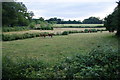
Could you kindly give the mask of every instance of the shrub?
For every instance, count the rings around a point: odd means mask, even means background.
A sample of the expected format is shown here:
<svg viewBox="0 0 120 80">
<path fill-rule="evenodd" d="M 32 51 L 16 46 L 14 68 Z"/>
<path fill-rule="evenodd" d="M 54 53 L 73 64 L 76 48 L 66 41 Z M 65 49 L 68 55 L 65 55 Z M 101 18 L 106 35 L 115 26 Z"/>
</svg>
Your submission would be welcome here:
<svg viewBox="0 0 120 80">
<path fill-rule="evenodd" d="M 31 22 L 33 23 L 30 23 L 29 27 L 30 29 L 34 29 L 35 27 L 35 22 Z"/>
<path fill-rule="evenodd" d="M 74 33 L 79 33 L 79 31 L 75 30 L 71 31 L 69 31 L 69 34 Z"/>
<path fill-rule="evenodd" d="M 53 27 L 46 26 L 48 27 L 42 27 L 39 29 L 46 30 L 53 30 Z"/>
<path fill-rule="evenodd" d="M 56 75 L 58 71 L 64 72 L 61 74 L 62 76 L 62 77 L 66 76 L 65 77 L 70 79 L 83 78 L 91 78 L 106 79 L 106 80 L 110 78 L 120 78 L 119 76 L 120 74 L 119 72 L 120 68 L 120 54 L 116 51 L 118 50 L 113 50 L 109 48 L 103 47 L 104 48 L 100 49 L 99 48 L 94 50 L 89 53 L 89 55 L 77 55 L 74 57 L 69 57 L 65 59 L 62 63 L 58 64 L 55 67 L 56 73 Z M 63 75 L 62 75 L 63 73 L 65 74 Z M 60 76 L 58 75 L 57 75 L 58 77 Z"/>
<path fill-rule="evenodd" d="M 86 29 L 84 31 L 85 33 L 89 33 L 87 32 L 90 30 Z"/>
<path fill-rule="evenodd" d="M 20 26 L 22 27 L 2 27 L 2 31 L 5 32 L 18 31 L 29 30 L 28 27 L 24 27 Z"/>
<path fill-rule="evenodd" d="M 53 30 L 53 24 L 48 23 L 43 21 L 42 22 L 41 20 L 40 25 L 37 29 L 46 30 Z"/>
<path fill-rule="evenodd" d="M 91 32 L 97 32 L 97 30 L 95 29 L 90 29 Z"/>
<path fill-rule="evenodd" d="M 2 40 L 5 41 L 9 41 L 22 39 L 30 38 L 39 37 L 40 33 L 25 33 L 23 34 L 2 34 Z"/>
<path fill-rule="evenodd" d="M 68 35 L 69 33 L 69 31 L 66 31 L 62 32 L 62 35 Z"/>
<path fill-rule="evenodd" d="M 1 63 L 3 63 L 2 67 L 3 65 L 2 72 L 3 72 L 2 75 L 3 79 L 8 79 L 19 78 L 17 79 L 24 78 L 34 78 L 35 77 L 35 73 L 39 71 L 40 74 L 44 68 L 45 70 L 46 66 L 44 63 L 39 60 L 35 58 L 30 58 L 26 57 L 22 58 L 16 58 L 16 60 L 14 61 L 11 56 L 6 56 L 8 55 L 4 56 L 3 57 L 3 62 Z M 36 77 L 39 77 L 37 75 L 36 73 Z"/>
<path fill-rule="evenodd" d="M 70 57 L 66 57 L 61 63 L 57 63 L 52 67 L 42 62 L 38 59 L 34 58 L 22 57 L 24 58 L 18 58 L 12 59 L 12 57 L 7 55 L 7 56 L 4 55 L 2 59 L 3 59 L 3 70 L 2 68 L 3 74 L 3 78 L 9 78 L 7 79 L 14 78 L 31 78 L 48 79 L 81 79 L 85 79 L 89 78 L 102 80 L 103 79 L 107 80 L 109 79 L 120 78 L 119 76 L 120 74 L 119 69 L 120 71 L 120 55 L 117 50 L 112 49 L 107 47 L 101 46 L 101 49 L 99 46 L 98 48 L 93 50 L 87 55 L 76 54 L 75 56 Z"/>
</svg>

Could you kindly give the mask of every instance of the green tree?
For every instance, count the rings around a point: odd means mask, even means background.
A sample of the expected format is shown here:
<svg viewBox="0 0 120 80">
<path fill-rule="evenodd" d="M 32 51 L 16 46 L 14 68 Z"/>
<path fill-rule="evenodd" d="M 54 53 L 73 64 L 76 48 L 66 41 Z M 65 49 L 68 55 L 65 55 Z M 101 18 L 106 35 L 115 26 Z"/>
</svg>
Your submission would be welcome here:
<svg viewBox="0 0 120 80">
<path fill-rule="evenodd" d="M 30 11 L 30 13 L 26 11 L 28 10 L 27 9 L 25 5 L 21 2 L 3 2 L 2 5 L 2 22 L 3 26 L 11 26 L 9 27 L 16 26 L 27 26 L 28 25 L 31 18 L 32 18 L 33 14 L 32 15 Z"/>
<path fill-rule="evenodd" d="M 116 10 L 116 18 L 117 22 L 116 20 L 117 24 L 117 31 L 116 35 L 120 36 L 120 1 L 116 3 L 118 3 Z"/>
<path fill-rule="evenodd" d="M 90 17 L 87 19 L 85 19 L 81 22 L 84 24 L 102 24 L 103 22 L 103 21 L 96 17 Z"/>
<path fill-rule="evenodd" d="M 105 18 L 104 25 L 105 26 L 107 30 L 112 31 L 116 30 L 117 31 L 116 35 L 120 36 L 120 1 L 118 1 L 117 4 L 118 4 L 116 8 L 114 10 L 112 14 L 110 14 Z"/>
<path fill-rule="evenodd" d="M 109 32 L 116 30 L 115 29 L 115 24 L 113 22 L 114 16 L 111 14 L 109 15 L 105 18 L 104 25 Z"/>
<path fill-rule="evenodd" d="M 39 18 L 40 21 L 44 21 L 44 18 L 42 17 Z"/>
</svg>

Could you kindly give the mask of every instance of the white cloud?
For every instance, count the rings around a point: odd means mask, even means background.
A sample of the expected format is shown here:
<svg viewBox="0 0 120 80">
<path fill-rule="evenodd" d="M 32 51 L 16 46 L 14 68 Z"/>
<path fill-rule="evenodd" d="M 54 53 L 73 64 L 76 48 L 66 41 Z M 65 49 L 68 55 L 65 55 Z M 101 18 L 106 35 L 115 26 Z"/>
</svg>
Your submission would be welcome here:
<svg viewBox="0 0 120 80">
<path fill-rule="evenodd" d="M 118 0 L 17 0 L 23 2 L 25 4 L 29 11 L 33 11 L 35 15 L 34 18 L 44 17 L 46 19 L 53 17 L 56 17 L 61 18 L 67 20 L 71 19 L 72 20 L 76 19 L 77 20 L 82 20 L 91 16 L 93 16 L 103 18 L 112 12 L 115 7 L 118 4 L 114 3 Z"/>
<path fill-rule="evenodd" d="M 118 0 L 17 0 L 17 2 L 47 2 L 51 3 L 62 2 L 69 2 L 67 3 L 72 2 L 114 2 Z"/>
</svg>

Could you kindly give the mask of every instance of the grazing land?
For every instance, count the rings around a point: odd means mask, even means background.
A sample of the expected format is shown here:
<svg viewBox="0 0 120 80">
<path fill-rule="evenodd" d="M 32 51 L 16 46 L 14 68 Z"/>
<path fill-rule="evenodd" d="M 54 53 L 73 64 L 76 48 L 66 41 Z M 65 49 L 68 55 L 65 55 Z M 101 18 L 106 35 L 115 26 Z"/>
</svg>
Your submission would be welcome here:
<svg viewBox="0 0 120 80">
<path fill-rule="evenodd" d="M 79 31 L 87 29 L 94 29 L 105 30 L 107 28 L 55 28 L 52 30 L 33 30 L 21 31 L 7 32 L 2 32 L 5 34 L 17 34 L 30 33 L 37 33 L 44 32 L 57 33 L 62 33 L 64 31 L 71 31 L 75 30 Z"/>
<path fill-rule="evenodd" d="M 104 24 L 54 24 L 54 27 L 60 27 L 73 26 L 74 27 L 75 26 L 88 27 L 93 27 L 100 26 L 104 26 Z"/>
<path fill-rule="evenodd" d="M 52 38 L 48 37 L 44 38 L 41 37 L 28 39 L 23 40 L 19 40 L 13 41 L 2 42 L 3 46 L 2 47 L 3 52 L 3 56 L 8 55 L 6 56 L 11 56 L 13 60 L 17 58 L 17 57 L 22 58 L 28 57 L 33 58 L 37 58 L 44 62 L 45 63 L 52 65 L 53 65 L 62 61 L 65 57 L 69 57 L 74 55 L 77 54 L 81 54 L 85 55 L 93 49 L 99 46 L 101 46 L 100 47 L 104 45 L 105 46 L 112 47 L 113 49 L 117 49 L 118 47 L 118 42 L 116 37 L 115 39 L 114 33 L 110 33 L 106 32 L 107 33 L 103 32 L 105 33 L 87 33 L 73 34 L 65 36 L 55 36 Z"/>
</svg>

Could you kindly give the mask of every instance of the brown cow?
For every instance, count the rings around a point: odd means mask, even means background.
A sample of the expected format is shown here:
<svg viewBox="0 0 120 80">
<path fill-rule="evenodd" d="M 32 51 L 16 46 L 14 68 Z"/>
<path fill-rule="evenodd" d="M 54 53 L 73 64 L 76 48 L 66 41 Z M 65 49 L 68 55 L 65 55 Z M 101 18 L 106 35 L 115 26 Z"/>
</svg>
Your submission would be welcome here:
<svg viewBox="0 0 120 80">
<path fill-rule="evenodd" d="M 49 34 L 47 35 L 52 38 L 54 34 L 53 33 L 51 33 Z"/>
<path fill-rule="evenodd" d="M 52 33 L 47 33 L 49 34 L 40 34 L 40 37 L 44 37 L 45 38 L 47 36 L 51 37 L 52 39 L 53 35 L 56 35 Z"/>
<path fill-rule="evenodd" d="M 44 37 L 44 38 L 48 35 L 46 34 L 40 34 L 40 37 Z"/>
</svg>

